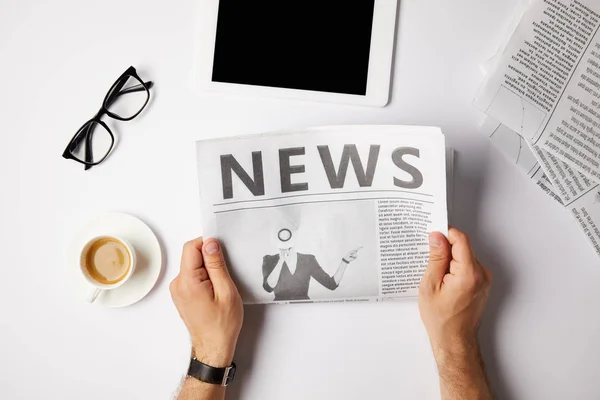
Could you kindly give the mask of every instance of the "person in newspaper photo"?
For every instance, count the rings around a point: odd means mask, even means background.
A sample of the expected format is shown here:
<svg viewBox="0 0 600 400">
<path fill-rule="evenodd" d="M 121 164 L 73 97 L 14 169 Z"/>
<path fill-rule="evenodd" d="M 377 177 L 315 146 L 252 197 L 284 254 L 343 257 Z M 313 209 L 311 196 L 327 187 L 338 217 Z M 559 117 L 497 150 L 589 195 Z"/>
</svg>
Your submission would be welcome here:
<svg viewBox="0 0 600 400">
<path fill-rule="evenodd" d="M 295 246 L 295 240 L 297 233 L 292 225 L 287 225 L 277 230 L 276 239 L 278 253 L 273 255 L 264 255 L 262 269 L 264 290 L 275 295 L 274 301 L 301 300 L 310 300 L 308 294 L 311 277 L 323 286 L 332 291 L 338 288 L 342 280 L 347 267 L 352 262 L 356 260 L 361 247 L 352 250 L 342 257 L 336 273 L 332 276 L 326 273 L 319 264 L 315 256 L 311 254 L 303 254 L 296 251 Z"/>
<path fill-rule="evenodd" d="M 421 318 L 428 334 L 437 366 L 442 400 L 489 400 L 493 399 L 481 356 L 478 341 L 478 329 L 487 301 L 492 279 L 490 271 L 479 263 L 472 249 L 468 236 L 451 227 L 447 238 L 437 231 L 429 235 L 429 262 L 420 284 L 418 303 Z M 178 395 L 177 400 L 221 400 L 225 399 L 226 385 L 232 381 L 236 367 L 233 361 L 238 339 L 242 325 L 244 311 L 241 296 L 229 273 L 221 244 L 216 240 L 199 238 L 184 244 L 180 272 L 170 285 L 170 289 L 173 301 L 190 334 L 192 345 L 192 358 L 188 372 Z M 411 398 L 410 394 L 400 393 L 396 398 Z M 363 348 L 368 350 L 368 342 Z"/>
</svg>

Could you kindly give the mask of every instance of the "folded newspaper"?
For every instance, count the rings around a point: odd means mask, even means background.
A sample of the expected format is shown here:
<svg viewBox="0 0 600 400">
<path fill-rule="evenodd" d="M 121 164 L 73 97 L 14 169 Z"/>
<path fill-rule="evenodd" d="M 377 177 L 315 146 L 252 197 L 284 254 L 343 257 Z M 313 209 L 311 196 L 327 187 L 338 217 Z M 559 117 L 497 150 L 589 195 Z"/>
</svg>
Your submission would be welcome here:
<svg viewBox="0 0 600 400">
<path fill-rule="evenodd" d="M 600 189 L 596 182 L 600 182 L 600 2 L 596 0 L 525 0 L 522 16 L 511 37 L 486 69 L 489 73 L 475 100 L 475 105 L 489 116 L 483 129 L 497 147 L 545 191 L 572 214 L 596 252 L 600 255 Z"/>
<path fill-rule="evenodd" d="M 217 238 L 224 243 L 231 273 L 239 288 L 245 304 L 331 301 L 375 301 L 416 295 L 429 256 L 428 233 L 432 231 L 447 233 L 447 217 L 445 139 L 439 128 L 392 126 L 344 126 L 311 129 L 287 133 L 267 134 L 197 142 L 197 162 L 204 236 Z"/>
</svg>

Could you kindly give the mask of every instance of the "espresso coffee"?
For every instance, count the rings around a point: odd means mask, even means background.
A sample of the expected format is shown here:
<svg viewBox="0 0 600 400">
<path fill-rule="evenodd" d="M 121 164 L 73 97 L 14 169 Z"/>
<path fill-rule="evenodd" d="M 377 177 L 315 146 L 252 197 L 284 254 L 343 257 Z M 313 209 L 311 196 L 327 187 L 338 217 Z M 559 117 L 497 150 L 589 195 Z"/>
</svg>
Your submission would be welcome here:
<svg viewBox="0 0 600 400">
<path fill-rule="evenodd" d="M 119 282 L 127 276 L 131 267 L 132 259 L 127 247 L 124 243 L 115 238 L 107 237 L 100 238 L 90 244 L 87 250 L 83 256 L 83 265 L 91 277 L 98 282 L 102 284 L 114 284 Z"/>
</svg>

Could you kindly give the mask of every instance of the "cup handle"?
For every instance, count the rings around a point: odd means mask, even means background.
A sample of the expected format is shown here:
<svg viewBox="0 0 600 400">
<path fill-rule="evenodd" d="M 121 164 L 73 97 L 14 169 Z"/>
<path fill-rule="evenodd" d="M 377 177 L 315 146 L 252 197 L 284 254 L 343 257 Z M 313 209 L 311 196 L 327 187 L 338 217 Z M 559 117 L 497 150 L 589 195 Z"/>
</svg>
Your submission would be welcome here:
<svg viewBox="0 0 600 400">
<path fill-rule="evenodd" d="M 90 290 L 86 296 L 86 300 L 90 303 L 94 303 L 102 291 L 103 290 L 96 288 L 94 288 Z"/>
</svg>

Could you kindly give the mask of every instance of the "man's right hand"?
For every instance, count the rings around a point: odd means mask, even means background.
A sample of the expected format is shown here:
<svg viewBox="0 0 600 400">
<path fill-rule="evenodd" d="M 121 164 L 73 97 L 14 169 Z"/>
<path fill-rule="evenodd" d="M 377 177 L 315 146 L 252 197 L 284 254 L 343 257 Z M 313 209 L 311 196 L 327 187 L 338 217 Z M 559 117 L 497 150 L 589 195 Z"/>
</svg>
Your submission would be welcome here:
<svg viewBox="0 0 600 400">
<path fill-rule="evenodd" d="M 243 319 L 243 309 L 241 297 L 228 272 L 220 242 L 214 239 L 210 239 L 203 243 L 202 237 L 186 243 L 183 248 L 180 273 L 172 282 L 170 288 L 174 303 L 191 336 L 193 353 L 199 361 L 214 367 L 229 367 L 232 362 Z"/>
<path fill-rule="evenodd" d="M 430 249 L 430 258 L 428 267 L 422 279 L 419 290 L 419 307 L 422 319 L 429 336 L 440 374 L 443 399 L 491 399 L 480 356 L 477 338 L 477 332 L 490 290 L 492 277 L 490 271 L 482 266 L 475 257 L 467 235 L 451 227 L 447 240 L 439 231 L 429 235 Z"/>
<path fill-rule="evenodd" d="M 180 273 L 171 283 L 170 288 L 173 301 L 191 336 L 193 355 L 201 362 L 215 368 L 229 367 L 232 363 L 235 350 L 243 319 L 243 309 L 241 297 L 228 272 L 220 242 L 214 239 L 203 242 L 202 237 L 186 243 L 183 248 Z M 224 400 L 225 387 L 204 382 L 190 377 L 185 379 L 177 400 Z"/>
</svg>

